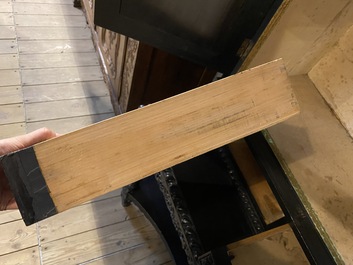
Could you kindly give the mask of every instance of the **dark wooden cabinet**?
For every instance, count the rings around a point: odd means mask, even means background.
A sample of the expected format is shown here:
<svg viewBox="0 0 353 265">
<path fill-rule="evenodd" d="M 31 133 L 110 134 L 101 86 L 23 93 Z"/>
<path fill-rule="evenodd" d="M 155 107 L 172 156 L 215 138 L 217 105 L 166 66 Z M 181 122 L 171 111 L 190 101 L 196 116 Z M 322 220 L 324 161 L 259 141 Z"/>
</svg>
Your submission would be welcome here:
<svg viewBox="0 0 353 265">
<path fill-rule="evenodd" d="M 95 23 L 100 26 L 136 39 L 154 47 L 211 69 L 224 73 L 230 73 L 243 55 L 244 46 L 251 46 L 259 36 L 283 0 L 190 0 L 107 0 L 96 2 L 95 13 Z"/>
</svg>

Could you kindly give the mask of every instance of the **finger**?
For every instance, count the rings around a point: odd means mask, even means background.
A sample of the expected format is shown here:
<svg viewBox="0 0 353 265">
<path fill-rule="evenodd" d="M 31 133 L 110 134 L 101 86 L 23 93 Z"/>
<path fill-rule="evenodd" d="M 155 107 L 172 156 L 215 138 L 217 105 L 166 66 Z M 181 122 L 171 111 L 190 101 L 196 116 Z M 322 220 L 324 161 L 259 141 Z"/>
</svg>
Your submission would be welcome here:
<svg viewBox="0 0 353 265">
<path fill-rule="evenodd" d="M 23 135 L 15 137 L 2 140 L 0 140 L 0 155 L 2 155 L 22 149 L 31 146 L 35 144 L 49 139 L 58 136 L 56 133 L 51 130 L 47 128 L 41 128 L 25 135 Z"/>
<path fill-rule="evenodd" d="M 51 130 L 47 128 L 41 128 L 25 135 L 15 137 L 16 141 L 20 142 L 24 147 L 27 147 L 35 144 L 49 139 L 57 136 L 56 133 Z"/>
</svg>

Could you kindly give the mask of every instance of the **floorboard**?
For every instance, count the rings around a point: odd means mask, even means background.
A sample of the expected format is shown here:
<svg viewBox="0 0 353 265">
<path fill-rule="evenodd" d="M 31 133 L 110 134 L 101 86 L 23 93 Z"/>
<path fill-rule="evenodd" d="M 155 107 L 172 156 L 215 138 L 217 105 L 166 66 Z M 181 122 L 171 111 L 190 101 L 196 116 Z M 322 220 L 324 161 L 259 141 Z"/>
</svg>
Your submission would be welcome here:
<svg viewBox="0 0 353 265">
<path fill-rule="evenodd" d="M 17 86 L 21 84 L 21 79 L 20 74 L 18 70 L 0 70 L 0 87 L 3 86 Z"/>
<path fill-rule="evenodd" d="M 147 248 L 150 248 L 152 252 L 155 248 L 155 244 L 160 244 L 160 240 L 159 236 L 155 230 L 143 216 L 131 220 L 130 222 L 124 222 L 111 225 L 76 235 L 51 242 L 42 244 L 42 255 L 44 264 L 76 264 L 114 253 L 126 250 L 145 243 Z"/>
<path fill-rule="evenodd" d="M 40 15 L 34 15 L 30 14 L 30 15 L 17 14 L 16 16 L 15 14 L 15 21 L 17 26 L 38 27 L 85 27 L 86 25 L 86 20 L 84 17 L 80 16 L 76 16 L 68 15 L 62 16 L 54 15 L 56 16 Z"/>
<path fill-rule="evenodd" d="M 110 101 L 110 97 L 93 97 L 95 98 L 76 99 L 61 101 L 43 102 L 30 104 L 26 104 L 26 121 L 29 122 L 57 119 L 89 115 L 109 113 L 113 112 L 113 110 Z"/>
<path fill-rule="evenodd" d="M 0 125 L 7 124 L 24 122 L 25 121 L 25 117 L 23 104 L 12 104 L 10 105 L 1 105 L 0 108 Z"/>
<path fill-rule="evenodd" d="M 23 102 L 23 98 L 21 88 L 20 86 L 7 86 L 5 87 L 0 87 L 0 105 L 9 104 L 21 103 Z"/>
<path fill-rule="evenodd" d="M 99 228 L 129 220 L 132 218 L 136 218 L 142 215 L 140 211 L 133 209 L 125 210 L 121 203 L 121 196 L 117 196 L 111 198 L 81 205 L 66 212 L 60 217 L 53 216 L 53 217 L 40 222 L 38 227 L 42 243 L 50 242 L 79 234 Z"/>
<path fill-rule="evenodd" d="M 0 54 L 0 70 L 11 69 L 18 69 L 19 67 L 19 62 L 18 55 L 16 54 Z"/>
<path fill-rule="evenodd" d="M 26 103 L 42 102 L 47 101 L 52 101 L 68 99 L 76 99 L 90 97 L 96 97 L 109 96 L 109 92 L 104 81 L 90 81 L 86 82 L 62 83 L 46 85 L 42 85 L 28 86 L 23 87 L 23 98 Z"/>
<path fill-rule="evenodd" d="M 6 124 L 2 124 L 0 127 L 0 139 L 8 138 L 11 137 L 21 135 L 26 133 L 26 126 L 24 122 L 19 122 L 21 123 Z M 1 111 L 1 107 L 0 105 L 0 109 Z"/>
<path fill-rule="evenodd" d="M 0 13 L 0 26 L 3 26 L 14 25 L 13 13 L 12 15 L 12 13 Z M 1 6 L 0 7 L 1 12 L 3 11 L 1 10 L 3 10 Z"/>
<path fill-rule="evenodd" d="M 5 54 L 12 53 L 10 54 L 17 53 L 17 47 L 18 49 L 17 42 L 14 40 L 1 40 L 0 38 L 0 54 Z"/>
<path fill-rule="evenodd" d="M 103 76 L 99 66 L 87 66 L 83 67 L 77 67 L 57 68 L 35 69 L 25 69 L 21 71 L 22 77 L 22 85 L 36 85 L 47 84 L 66 83 L 92 81 L 103 80 Z"/>
<path fill-rule="evenodd" d="M 12 5 L 10 1 L 0 1 L 0 12 L 12 12 Z"/>
<path fill-rule="evenodd" d="M 111 254 L 94 260 L 81 263 L 81 265 L 124 265 L 128 264 L 139 265 L 145 265 L 149 264 L 158 265 L 170 265 L 175 264 L 171 260 L 170 254 L 168 252 L 165 248 L 161 241 L 152 242 L 153 248 L 157 250 L 153 253 L 146 244 L 138 245 L 130 249 L 123 251 Z"/>
<path fill-rule="evenodd" d="M 91 40 L 87 39 L 88 40 L 48 40 L 26 41 L 18 41 L 19 50 L 20 54 L 43 53 L 49 54 L 56 53 L 70 53 L 75 52 L 73 53 L 88 52 L 94 52 L 95 50 L 93 44 Z M 2 44 L 0 40 L 0 46 L 1 50 L 4 50 L 1 47 L 6 45 L 10 46 L 8 42 Z"/>
<path fill-rule="evenodd" d="M 61 4 L 47 3 L 44 1 L 40 2 L 42 3 L 35 3 L 29 2 L 23 3 L 15 2 L 13 5 L 15 15 L 16 14 L 36 14 L 41 15 L 39 14 L 52 15 L 73 15 L 82 16 L 82 10 L 73 7 L 73 5 Z"/>
<path fill-rule="evenodd" d="M 14 26 L 0 26 L 0 39 L 14 39 L 16 38 L 16 34 Z"/>
<path fill-rule="evenodd" d="M 36 230 L 36 225 L 26 227 L 22 220 L 18 220 L 0 225 L 1 236 L 0 241 L 0 255 L 3 255 L 9 253 L 15 252 L 20 250 L 38 245 L 37 235 Z"/>
<path fill-rule="evenodd" d="M 52 68 L 56 68 L 82 66 L 95 66 L 99 65 L 98 58 L 95 52 L 88 53 L 64 53 L 42 54 L 25 54 L 21 55 L 19 64 L 22 69 Z M 1 69 L 1 62 L 0 67 Z"/>
<path fill-rule="evenodd" d="M 48 120 L 44 121 L 32 122 L 27 123 L 27 131 L 29 132 L 43 127 L 47 127 L 50 128 L 58 133 L 62 134 L 74 131 L 80 129 L 89 125 L 93 123 L 98 122 L 105 119 L 110 118 L 114 116 L 114 113 L 108 113 L 104 114 L 101 114 L 82 116 L 79 117 L 65 118 L 57 120 Z"/>
<path fill-rule="evenodd" d="M 69 5 L 73 7 L 73 0 L 16 0 L 17 3 L 37 3 L 54 4 L 65 4 Z"/>
<path fill-rule="evenodd" d="M 22 218 L 20 212 L 17 210 L 9 210 L 5 211 L 0 211 L 0 225 L 6 223 L 12 222 L 18 220 L 22 220 Z M 0 264 L 2 264 L 1 262 Z"/>
<path fill-rule="evenodd" d="M 17 27 L 17 36 L 18 40 L 49 40 L 53 39 L 64 40 L 73 40 L 86 39 L 91 40 L 91 33 L 88 27 L 87 28 L 81 27 L 74 27 L 70 28 L 64 27 L 59 27 L 55 28 L 55 30 L 51 27 Z M 2 26 L 3 27 L 8 27 L 7 31 L 11 31 L 11 26 Z M 8 37 L 6 38 L 10 38 L 10 33 L 8 33 Z M 13 32 L 13 38 L 15 38 L 15 34 Z M 1 32 L 0 35 L 1 38 Z"/>
<path fill-rule="evenodd" d="M 23 250 L 2 256 L 0 256 L 0 264 L 5 265 L 37 265 L 41 264 L 40 261 L 40 257 L 39 253 L 38 246 L 34 246 Z"/>
</svg>

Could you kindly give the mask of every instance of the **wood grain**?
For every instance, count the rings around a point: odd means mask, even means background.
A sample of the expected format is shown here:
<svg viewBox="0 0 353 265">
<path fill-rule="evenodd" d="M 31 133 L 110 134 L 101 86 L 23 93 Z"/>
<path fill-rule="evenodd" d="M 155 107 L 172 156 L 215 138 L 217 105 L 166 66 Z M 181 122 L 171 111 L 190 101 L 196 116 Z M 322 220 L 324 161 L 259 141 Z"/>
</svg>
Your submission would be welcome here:
<svg viewBox="0 0 353 265">
<path fill-rule="evenodd" d="M 0 258 L 0 264 L 5 265 L 15 265 L 13 264 L 20 265 L 36 265 L 41 264 L 38 246 L 28 248 L 18 251 L 5 255 L 1 255 Z"/>
<path fill-rule="evenodd" d="M 103 76 L 101 70 L 99 66 L 88 66 L 84 67 L 75 67 L 57 68 L 35 69 L 25 69 L 21 71 L 22 81 L 22 85 L 37 85 L 44 84 L 67 83 L 89 81 L 103 80 Z"/>
<path fill-rule="evenodd" d="M 50 128 L 56 132 L 62 134 L 71 132 L 82 128 L 90 125 L 97 122 L 113 117 L 115 113 L 108 113 L 104 114 L 96 114 L 92 115 L 75 117 L 66 118 L 62 118 L 59 120 L 55 119 L 35 122 L 29 122 L 26 124 L 27 132 L 30 132 L 43 127 L 47 127 Z"/>
<path fill-rule="evenodd" d="M 99 65 L 98 58 L 95 52 L 88 53 L 56 53 L 49 55 L 44 53 L 40 54 L 25 54 L 21 55 L 19 65 L 20 63 L 21 68 L 25 69 L 48 68 L 48 67 L 55 68 L 65 67 L 84 66 L 90 66 Z"/>
<path fill-rule="evenodd" d="M 91 260 L 103 256 L 131 249 L 137 245 L 141 245 L 145 243 L 147 237 L 149 242 L 145 248 L 150 248 L 151 252 L 163 247 L 162 242 L 158 234 L 153 227 L 144 216 L 141 216 L 133 219 L 129 222 L 118 223 L 82 233 L 69 237 L 42 244 L 42 252 L 43 264 L 49 265 L 52 264 L 77 264 Z M 68 251 L 67 246 L 70 246 L 70 251 Z"/>
<path fill-rule="evenodd" d="M 86 25 L 86 21 L 84 17 L 82 16 L 57 16 L 37 15 L 35 14 L 27 15 L 18 14 L 13 17 L 15 17 L 16 25 L 20 26 L 33 27 L 41 26 L 42 27 L 68 27 L 66 28 L 73 27 L 85 27 Z"/>
<path fill-rule="evenodd" d="M 48 85 L 24 86 L 23 89 L 23 98 L 26 103 L 43 102 L 47 101 L 64 100 L 96 97 L 109 96 L 109 92 L 104 81 L 89 81 L 87 82 L 61 83 L 57 83 Z"/>
<path fill-rule="evenodd" d="M 0 105 L 5 104 L 23 103 L 23 98 L 21 88 L 20 86 L 3 86 L 5 87 L 0 87 Z"/>
<path fill-rule="evenodd" d="M 43 53 L 49 54 L 56 53 L 65 53 L 78 52 L 76 53 L 83 52 L 94 52 L 95 50 L 92 41 L 87 39 L 88 40 L 36 40 L 18 41 L 18 47 L 20 54 Z M 0 40 L 0 49 L 3 50 L 2 45 Z M 2 44 L 6 46 L 6 43 Z"/>
<path fill-rule="evenodd" d="M 298 113 L 299 108 L 282 62 L 278 60 L 182 94 L 116 117 L 49 141 L 33 146 L 43 175 L 51 192 L 52 198 L 59 212 L 72 207 L 97 196 L 126 185 L 164 169 L 263 129 L 282 121 Z"/>
<path fill-rule="evenodd" d="M 16 40 L 0 40 L 0 54 L 17 53 L 17 44 Z"/>
<path fill-rule="evenodd" d="M 48 15 L 71 15 L 82 16 L 82 11 L 76 8 L 75 7 L 74 9 L 72 5 L 63 4 L 47 3 L 43 2 L 39 3 L 16 3 L 15 1 L 14 6 L 14 13 L 17 14 L 27 14 Z"/>
<path fill-rule="evenodd" d="M 24 122 L 25 120 L 25 115 L 24 111 L 23 104 L 12 104 L 10 105 L 0 105 L 0 125 L 7 124 Z"/>
<path fill-rule="evenodd" d="M 255 199 L 264 219 L 266 224 L 270 224 L 279 219 L 285 216 L 281 209 L 267 181 L 260 168 L 248 147 L 245 141 L 242 139 L 229 144 L 229 146 L 234 158 L 243 174 L 244 177 L 254 198 Z"/>
<path fill-rule="evenodd" d="M 21 84 L 21 79 L 20 74 L 18 70 L 0 70 L 0 87 L 3 86 L 16 86 Z"/>
<path fill-rule="evenodd" d="M 96 97 L 88 98 L 74 99 L 62 101 L 55 101 L 35 103 L 25 105 L 26 111 L 26 121 L 34 122 L 35 121 L 49 120 L 56 119 L 73 117 L 89 115 L 109 113 L 114 112 L 110 102 L 110 97 L 105 97 Z"/>
<path fill-rule="evenodd" d="M 19 68 L 19 64 L 18 55 L 16 54 L 1 54 L 0 57 L 0 68 L 1 70 L 6 69 L 15 69 Z"/>
<path fill-rule="evenodd" d="M 51 242 L 60 239 L 96 229 L 135 218 L 143 214 L 138 210 L 132 210 L 126 209 L 122 206 L 121 197 L 119 196 L 95 202 L 81 205 L 63 213 L 62 216 L 55 216 L 39 223 L 38 229 L 39 229 L 41 237 L 41 242 L 44 243 Z M 76 217 L 80 216 L 80 218 Z"/>
<path fill-rule="evenodd" d="M 24 122 L 19 122 L 21 123 L 4 124 L 6 125 L 2 124 L 0 127 L 0 139 L 3 139 L 16 136 L 25 134 L 26 132 L 26 126 Z M 0 108 L 1 110 L 1 106 Z"/>
<path fill-rule="evenodd" d="M 81 40 L 86 39 L 91 40 L 91 33 L 89 29 L 85 27 L 73 27 L 69 28 L 63 27 L 56 28 L 53 31 L 53 27 L 22 27 L 16 27 L 17 36 L 18 40 L 64 40 L 62 39 L 69 40 Z M 14 37 L 16 35 L 13 33 Z M 1 30 L 2 25 L 0 29 Z"/>
<path fill-rule="evenodd" d="M 3 26 L 14 25 L 14 22 L 12 13 L 0 13 L 0 25 Z M 2 10 L 2 8 L 0 5 L 0 10 Z"/>
<path fill-rule="evenodd" d="M 17 251 L 26 248 L 31 247 L 37 245 L 37 237 L 36 230 L 35 226 L 26 227 L 22 220 L 18 220 L 0 225 L 1 232 L 0 249 L 0 255 Z"/>
<path fill-rule="evenodd" d="M 320 233 L 339 264 L 353 264 L 352 248 L 353 244 L 353 238 L 351 234 L 353 230 L 352 196 L 353 182 L 353 144 L 352 139 L 322 97 L 307 75 L 294 77 L 292 81 L 302 110 L 299 115 L 268 129 L 280 153 L 293 175 L 291 179 L 295 190 L 299 193 Z"/>
</svg>

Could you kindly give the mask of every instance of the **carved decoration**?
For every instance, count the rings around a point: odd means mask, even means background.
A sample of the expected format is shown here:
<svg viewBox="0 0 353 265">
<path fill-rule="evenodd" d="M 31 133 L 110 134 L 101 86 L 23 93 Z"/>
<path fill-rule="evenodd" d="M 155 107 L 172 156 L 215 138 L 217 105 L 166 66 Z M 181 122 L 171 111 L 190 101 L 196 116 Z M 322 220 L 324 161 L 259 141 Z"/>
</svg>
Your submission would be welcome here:
<svg viewBox="0 0 353 265">
<path fill-rule="evenodd" d="M 121 92 L 119 96 L 119 103 L 121 107 L 123 112 L 125 112 L 127 108 L 130 92 L 135 66 L 139 45 L 139 41 L 129 38 L 127 40 L 125 58 L 123 73 L 121 88 Z"/>
<path fill-rule="evenodd" d="M 89 6 L 91 10 L 93 10 L 94 2 L 93 0 L 88 0 Z"/>
<path fill-rule="evenodd" d="M 249 226 L 254 234 L 256 234 L 265 231 L 262 221 L 258 213 L 250 196 L 250 192 L 245 184 L 245 181 L 241 177 L 242 175 L 240 170 L 234 161 L 234 160 L 228 147 L 225 146 L 218 149 L 218 151 L 227 169 L 230 178 L 235 188 L 238 195 L 241 200 L 241 207 L 245 217 L 246 217 Z"/>
<path fill-rule="evenodd" d="M 98 42 L 105 65 L 110 83 L 111 83 L 114 100 L 116 100 L 120 106 L 122 113 L 126 111 L 132 81 L 139 42 L 125 36 L 100 27 L 96 27 L 98 38 Z"/>
<path fill-rule="evenodd" d="M 182 194 L 178 186 L 173 170 L 171 168 L 158 173 L 155 176 L 162 192 L 165 198 L 166 204 L 170 212 L 173 223 L 178 233 L 184 250 L 186 254 L 190 265 L 199 265 L 198 259 L 204 252 L 201 242 L 196 231 L 196 229 L 186 205 Z M 204 264 L 214 264 L 212 263 L 201 263 Z"/>
</svg>

